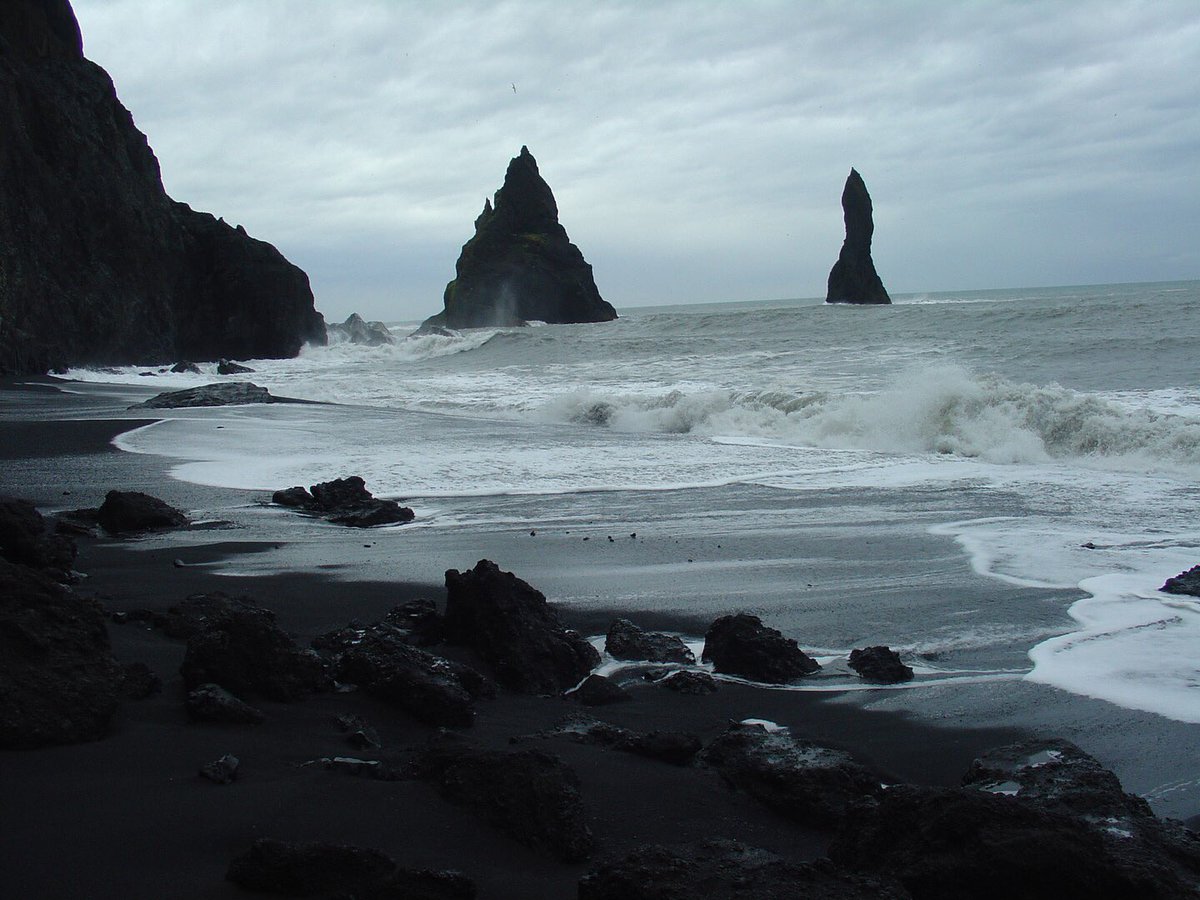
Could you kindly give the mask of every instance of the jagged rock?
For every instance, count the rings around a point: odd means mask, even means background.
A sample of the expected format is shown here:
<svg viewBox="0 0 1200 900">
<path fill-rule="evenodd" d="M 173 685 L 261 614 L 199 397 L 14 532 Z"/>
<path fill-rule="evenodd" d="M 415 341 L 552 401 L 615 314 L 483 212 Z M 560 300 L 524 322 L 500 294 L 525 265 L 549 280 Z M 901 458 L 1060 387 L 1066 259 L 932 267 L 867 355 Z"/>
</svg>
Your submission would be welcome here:
<svg viewBox="0 0 1200 900">
<path fill-rule="evenodd" d="M 410 508 L 402 507 L 394 500 L 376 498 L 366 489 L 364 480 L 358 475 L 313 485 L 309 490 L 298 486 L 274 492 L 272 502 L 321 516 L 334 523 L 354 527 L 372 527 L 378 525 L 406 523 L 413 520 L 414 514 Z"/>
<path fill-rule="evenodd" d="M 794 640 L 786 638 L 777 630 L 764 626 L 758 617 L 746 613 L 720 617 L 711 625 L 706 633 L 702 659 L 713 664 L 716 671 L 760 682 L 776 684 L 788 683 L 818 670 L 820 665 L 800 650 Z"/>
<path fill-rule="evenodd" d="M 225 878 L 248 890 L 292 896 L 305 896 L 343 891 L 356 893 L 360 889 L 367 889 L 391 876 L 397 867 L 392 859 L 380 851 L 332 843 L 291 843 L 265 838 L 257 840 L 244 854 L 232 860 Z"/>
<path fill-rule="evenodd" d="M 668 663 L 692 664 L 696 661 L 694 655 L 681 639 L 675 636 L 654 632 L 646 632 L 627 619 L 617 619 L 611 624 L 606 637 L 605 651 L 616 659 Z"/>
<path fill-rule="evenodd" d="M 201 767 L 199 771 L 200 776 L 221 785 L 230 784 L 236 780 L 240 763 L 239 759 L 231 754 L 225 754 L 220 758 Z"/>
<path fill-rule="evenodd" d="M 585 876 L 579 883 L 578 900 L 766 900 L 906 900 L 908 894 L 898 885 L 842 871 L 827 860 L 793 864 L 768 852 L 732 841 L 713 841 L 674 846 L 650 845 L 609 860 Z"/>
<path fill-rule="evenodd" d="M 846 235 L 837 261 L 830 272 L 826 302 L 832 303 L 875 304 L 890 304 L 890 299 L 875 268 L 871 255 L 871 244 L 873 233 L 873 214 L 871 198 L 859 173 L 852 168 L 846 182 L 842 196 Z"/>
<path fill-rule="evenodd" d="M 502 571 L 493 561 L 480 560 L 472 571 L 446 571 L 447 600 L 444 623 L 446 640 L 471 647 L 494 671 L 497 681 L 511 689 L 525 693 L 557 694 L 579 683 L 601 660 L 594 647 L 576 633 L 565 629 L 544 595 L 511 573 Z"/>
<path fill-rule="evenodd" d="M 245 374 L 254 372 L 254 369 L 240 364 L 227 359 L 222 359 L 218 361 L 217 370 L 217 374 L 222 375 Z"/>
<path fill-rule="evenodd" d="M 521 843 L 567 862 L 577 862 L 590 857 L 593 841 L 579 792 L 579 780 L 574 771 L 556 756 L 535 750 L 491 751 L 477 750 L 455 742 L 442 742 L 434 745 L 420 759 L 419 768 L 423 777 L 432 782 L 446 799 L 471 810 L 498 830 Z"/>
<path fill-rule="evenodd" d="M 26 500 L 8 496 L 0 496 L 0 556 L 14 563 L 42 570 L 58 580 L 66 578 L 71 571 L 76 555 L 75 545 L 69 538 L 51 531 L 46 522 L 33 504 Z"/>
<path fill-rule="evenodd" d="M 132 405 L 130 409 L 144 408 L 157 409 L 207 407 L 282 402 L 277 398 L 273 397 L 267 389 L 248 382 L 222 382 L 186 389 L 160 393 L 154 397 L 140 403 Z"/>
<path fill-rule="evenodd" d="M 180 361 L 171 366 L 169 371 L 178 374 L 201 374 L 201 369 L 195 363 L 188 361 Z"/>
<path fill-rule="evenodd" d="M 885 646 L 874 646 L 861 649 L 854 649 L 850 652 L 848 665 L 867 681 L 885 684 L 896 683 L 912 679 L 914 675 L 912 668 L 904 664 L 896 652 Z"/>
<path fill-rule="evenodd" d="M 803 824 L 825 826 L 838 822 L 854 802 L 876 795 L 880 788 L 879 778 L 844 752 L 792 737 L 785 731 L 769 731 L 761 725 L 740 723 L 732 726 L 708 745 L 701 755 L 701 761 L 717 770 L 729 784 L 745 791 L 781 815 Z"/>
<path fill-rule="evenodd" d="M 188 688 L 213 682 L 240 696 L 256 695 L 279 701 L 294 700 L 306 693 L 330 688 L 330 679 L 323 660 L 313 651 L 299 648 L 290 637 L 277 627 L 273 612 L 242 601 L 234 601 L 220 613 L 209 617 L 200 631 L 190 635 L 180 672 Z"/>
<path fill-rule="evenodd" d="M 431 646 L 441 642 L 444 638 L 444 624 L 442 616 L 438 613 L 436 603 L 430 599 L 418 598 L 395 606 L 385 614 L 382 623 L 409 643 L 423 647 Z"/>
<path fill-rule="evenodd" d="M 447 285 L 444 296 L 444 311 L 425 321 L 422 333 L 437 328 L 462 328 L 522 324 L 530 320 L 551 323 L 603 322 L 617 318 L 614 308 L 598 294 L 591 269 L 558 220 L 558 210 L 552 192 L 539 173 L 536 161 L 525 146 L 509 163 L 503 186 L 495 193 L 495 205 L 488 201 L 475 223 L 475 234 L 463 247 L 456 265 L 456 278 Z"/>
<path fill-rule="evenodd" d="M 371 346 L 376 346 L 394 343 L 395 339 L 385 324 L 379 321 L 364 321 L 359 314 L 353 313 L 343 323 L 327 325 L 327 331 L 331 339 L 336 337 L 346 342 Z"/>
<path fill-rule="evenodd" d="M 104 737 L 119 703 L 124 673 L 112 658 L 108 634 L 101 609 L 38 571 L 0 559 L 0 748 L 24 749 L 94 740 Z"/>
<path fill-rule="evenodd" d="M 159 499 L 141 492 L 128 492 L 112 490 L 107 493 L 105 500 L 97 512 L 97 521 L 104 530 L 112 534 L 133 533 L 179 527 L 189 524 L 184 514 Z"/>
<path fill-rule="evenodd" d="M 122 695 L 126 698 L 136 700 L 144 699 L 162 691 L 162 681 L 146 664 L 139 662 L 125 663 L 121 668 L 122 677 L 121 688 Z"/>
<path fill-rule="evenodd" d="M 586 706 L 596 706 L 629 701 L 633 699 L 630 693 L 607 677 L 596 674 L 591 674 L 577 687 L 565 693 L 565 697 Z"/>
<path fill-rule="evenodd" d="M 188 693 L 186 705 L 187 712 L 192 719 L 200 721 L 236 724 L 259 724 L 265 720 L 264 714 L 256 708 L 242 701 L 219 685 L 209 683 L 200 685 Z"/>
<path fill-rule="evenodd" d="M 0 182 L 0 360 L 0 373 L 35 373 L 82 364 L 165 364 L 181 359 L 291 357 L 308 341 L 324 341 L 324 321 L 315 310 L 307 277 L 270 246 L 210 216 L 171 200 L 163 190 L 158 163 L 104 70 L 84 58 L 79 26 L 67 0 L 6 0 L 0 6 L 0 134 L 4 135 Z"/>
<path fill-rule="evenodd" d="M 639 732 L 600 722 L 594 722 L 581 729 L 578 725 L 573 724 L 560 732 L 570 734 L 585 742 L 599 745 L 668 763 L 674 765 L 685 766 L 690 764 L 701 750 L 703 745 L 698 737 L 688 732 L 667 731 Z"/>
<path fill-rule="evenodd" d="M 378 750 L 382 748 L 382 742 L 376 729 L 364 720 L 354 714 L 336 715 L 335 720 L 338 727 L 345 735 L 347 742 L 357 750 Z"/>
<path fill-rule="evenodd" d="M 1167 593 L 1200 596 L 1200 564 L 1173 577 L 1169 578 L 1159 590 Z"/>
<path fill-rule="evenodd" d="M 660 682 L 663 686 L 679 693 L 690 695 L 702 695 L 716 692 L 718 688 L 716 680 L 710 675 L 704 672 L 690 671 L 678 671 L 669 675 Z"/>
</svg>

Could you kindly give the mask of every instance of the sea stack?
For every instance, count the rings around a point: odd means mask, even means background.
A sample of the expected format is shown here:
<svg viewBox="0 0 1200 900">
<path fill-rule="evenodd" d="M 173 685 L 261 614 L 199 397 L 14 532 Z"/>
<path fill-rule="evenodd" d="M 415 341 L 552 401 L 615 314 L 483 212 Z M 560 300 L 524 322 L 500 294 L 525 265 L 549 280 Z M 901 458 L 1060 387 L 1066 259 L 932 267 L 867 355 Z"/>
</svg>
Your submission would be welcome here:
<svg viewBox="0 0 1200 900">
<path fill-rule="evenodd" d="M 171 200 L 164 191 L 157 159 L 127 109 L 119 101 L 108 73 L 84 57 L 80 28 L 68 0 L 2 0 L 0 14 L 0 373 L 35 373 L 72 365 L 169 363 L 180 359 L 201 360 L 292 357 L 307 342 L 325 342 L 325 322 L 315 308 L 307 276 L 271 246 L 212 216 Z"/>
<path fill-rule="evenodd" d="M 557 206 L 550 188 L 539 174 L 537 163 L 526 147 L 522 147 L 519 155 L 510 161 L 503 185 L 485 205 L 475 224 L 475 234 L 463 247 L 456 265 L 457 277 L 446 286 L 443 311 L 425 321 L 422 330 L 438 327 L 459 328 L 519 325 L 531 320 L 555 324 L 602 322 L 618 318 L 614 308 L 599 295 L 590 266 L 559 223 Z"/>
<path fill-rule="evenodd" d="M 873 211 L 871 198 L 859 173 L 852 168 L 845 184 L 842 197 L 846 235 L 839 257 L 829 275 L 826 303 L 887 304 L 891 302 L 871 258 L 871 244 L 873 233 Z"/>
</svg>

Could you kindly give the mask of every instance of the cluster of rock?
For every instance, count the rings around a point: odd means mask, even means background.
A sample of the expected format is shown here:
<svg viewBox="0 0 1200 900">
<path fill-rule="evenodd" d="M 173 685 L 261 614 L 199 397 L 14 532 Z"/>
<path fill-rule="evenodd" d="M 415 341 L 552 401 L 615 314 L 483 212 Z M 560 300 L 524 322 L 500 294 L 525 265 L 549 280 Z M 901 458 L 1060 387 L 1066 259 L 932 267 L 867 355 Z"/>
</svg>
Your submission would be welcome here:
<svg viewBox="0 0 1200 900">
<path fill-rule="evenodd" d="M 277 491 L 271 496 L 273 503 L 324 518 L 332 523 L 354 527 L 368 527 L 405 523 L 413 520 L 414 512 L 393 500 L 376 498 L 366 489 L 364 480 L 358 475 L 312 485 L 309 489 L 297 486 Z"/>
<path fill-rule="evenodd" d="M 443 311 L 427 319 L 420 330 L 521 325 L 531 320 L 555 324 L 601 322 L 618 318 L 614 308 L 598 294 L 591 267 L 558 221 L 558 209 L 549 185 L 541 178 L 536 161 L 525 146 L 510 162 L 502 185 L 475 221 L 475 235 L 464 245 L 456 266 L 456 278 L 445 287 Z"/>
<path fill-rule="evenodd" d="M 244 230 L 170 199 L 163 189 L 158 162 L 128 110 L 120 103 L 108 73 L 84 57 L 79 27 L 68 0 L 8 0 L 0 6 L 0 131 L 4 136 L 4 163 L 0 168 L 0 345 L 0 373 L 34 373 L 83 364 L 169 363 L 181 359 L 292 357 L 306 342 L 325 342 L 324 321 L 315 308 L 307 276 L 269 244 L 250 237 Z"/>
<path fill-rule="evenodd" d="M 395 338 L 385 324 L 380 321 L 366 321 L 357 313 L 353 313 L 342 323 L 327 324 L 327 332 L 331 341 L 341 341 L 360 345 L 377 346 L 395 343 Z"/>
</svg>

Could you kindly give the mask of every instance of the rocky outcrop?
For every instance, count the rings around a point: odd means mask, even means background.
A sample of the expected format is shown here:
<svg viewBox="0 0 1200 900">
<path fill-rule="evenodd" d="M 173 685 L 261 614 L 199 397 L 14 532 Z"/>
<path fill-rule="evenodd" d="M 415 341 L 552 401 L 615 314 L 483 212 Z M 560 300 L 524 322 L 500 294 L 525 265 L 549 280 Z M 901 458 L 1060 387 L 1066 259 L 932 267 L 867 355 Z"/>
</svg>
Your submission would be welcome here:
<svg viewBox="0 0 1200 900">
<path fill-rule="evenodd" d="M 132 405 L 129 409 L 163 409 L 209 407 L 266 403 L 287 402 L 273 396 L 267 389 L 248 382 L 226 382 L 205 385 L 197 387 L 160 393 L 154 397 L 140 403 Z"/>
<path fill-rule="evenodd" d="M 366 488 L 364 480 L 358 475 L 313 485 L 308 489 L 298 486 L 274 492 L 272 499 L 275 504 L 298 509 L 324 518 L 333 523 L 353 527 L 369 527 L 392 524 L 402 524 L 413 520 L 414 516 L 412 509 L 400 506 L 395 500 L 375 498 Z"/>
<path fill-rule="evenodd" d="M 622 728 L 601 722 L 571 723 L 557 732 L 574 737 L 581 742 L 606 747 L 678 766 L 689 766 L 704 746 L 699 737 L 689 732 L 666 731 L 640 732 Z"/>
<path fill-rule="evenodd" d="M 872 646 L 865 648 L 852 650 L 848 659 L 848 665 L 866 681 L 883 684 L 890 684 L 910 680 L 915 676 L 912 668 L 903 663 L 896 652 L 885 646 Z"/>
<path fill-rule="evenodd" d="M 128 492 L 112 490 L 107 493 L 104 503 L 98 508 L 97 517 L 99 525 L 111 534 L 126 534 L 180 527 L 189 524 L 186 516 L 160 499 L 141 492 Z"/>
<path fill-rule="evenodd" d="M 108 635 L 101 610 L 43 574 L 28 567 L 0 560 L 0 748 L 24 749 L 94 740 L 104 737 L 119 703 L 125 677 L 112 657 Z"/>
<path fill-rule="evenodd" d="M 170 363 L 180 359 L 291 357 L 307 342 L 325 341 L 324 319 L 315 310 L 307 276 L 271 246 L 220 220 L 171 200 L 164 191 L 157 160 L 104 70 L 84 58 L 80 30 L 67 0 L 8 0 L 0 6 L 0 205 L 0 373 L 34 373 L 77 364 Z"/>
<path fill-rule="evenodd" d="M 735 842 L 714 840 L 676 846 L 647 846 L 606 862 L 579 881 L 578 900 L 683 900 L 697 897 L 706 900 L 843 900 L 907 900 L 908 895 L 899 885 L 843 872 L 827 860 L 804 863 L 792 863 L 765 851 Z"/>
<path fill-rule="evenodd" d="M 656 632 L 646 632 L 627 619 L 615 619 L 606 634 L 605 651 L 616 659 L 692 665 L 695 661 L 694 654 L 681 639 L 675 636 Z"/>
<path fill-rule="evenodd" d="M 1167 580 L 1160 589 L 1162 592 L 1195 596 L 1200 596 L 1200 564 Z"/>
<path fill-rule="evenodd" d="M 558 694 L 578 684 L 600 661 L 599 652 L 578 634 L 565 628 L 543 594 L 511 573 L 502 571 L 494 562 L 481 559 L 471 571 L 446 571 L 447 602 L 445 613 L 445 633 L 448 641 L 468 646 L 492 668 L 498 682 L 518 692 Z"/>
<path fill-rule="evenodd" d="M 818 670 L 820 665 L 800 650 L 794 640 L 783 637 L 779 631 L 765 626 L 758 617 L 747 614 L 736 614 L 718 618 L 710 627 L 706 633 L 702 659 L 713 664 L 715 670 L 724 674 L 739 676 L 753 681 L 776 684 L 788 683 Z"/>
<path fill-rule="evenodd" d="M 517 325 L 530 321 L 561 323 L 603 322 L 618 318 L 613 307 L 599 296 L 590 266 L 558 220 L 558 209 L 550 188 L 540 175 L 536 162 L 525 146 L 509 163 L 503 186 L 496 192 L 494 205 L 488 201 L 475 223 L 475 235 L 464 245 L 456 266 L 456 278 L 447 285 L 444 296 L 444 311 L 426 320 L 421 330 Z"/>
<path fill-rule="evenodd" d="M 842 751 L 795 738 L 783 730 L 769 731 L 761 725 L 741 723 L 732 726 L 704 749 L 700 760 L 718 771 L 729 784 L 743 790 L 783 816 L 805 825 L 826 826 L 840 821 L 853 804 L 878 792 L 880 778 Z"/>
<path fill-rule="evenodd" d="M 328 335 L 331 341 L 373 346 L 395 343 L 395 339 L 385 324 L 379 321 L 365 321 L 358 313 L 352 313 L 343 323 L 328 324 L 327 329 Z"/>
<path fill-rule="evenodd" d="M 871 244 L 874 230 L 871 198 L 859 173 L 852 168 L 843 191 L 842 198 L 846 235 L 838 258 L 829 275 L 826 303 L 889 304 L 890 299 L 876 270 L 871 255 Z"/>
</svg>

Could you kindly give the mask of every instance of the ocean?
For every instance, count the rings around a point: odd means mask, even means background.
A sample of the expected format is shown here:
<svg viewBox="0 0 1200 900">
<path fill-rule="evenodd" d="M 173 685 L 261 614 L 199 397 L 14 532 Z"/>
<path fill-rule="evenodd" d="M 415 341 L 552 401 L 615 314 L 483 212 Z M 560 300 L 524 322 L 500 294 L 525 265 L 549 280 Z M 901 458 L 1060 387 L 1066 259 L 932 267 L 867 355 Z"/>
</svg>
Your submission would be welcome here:
<svg viewBox="0 0 1200 900">
<path fill-rule="evenodd" d="M 753 611 L 822 661 L 823 672 L 795 689 L 851 693 L 865 688 L 843 662 L 851 647 L 887 643 L 918 670 L 913 684 L 871 693 L 916 708 L 933 696 L 944 712 L 968 686 L 999 708 L 1032 683 L 1179 723 L 1200 723 L 1200 599 L 1159 593 L 1163 580 L 1200 562 L 1200 362 L 1200 281 L 903 295 L 886 307 L 831 306 L 812 299 L 628 309 L 606 324 L 475 330 L 449 336 L 402 337 L 392 346 L 307 348 L 296 360 L 251 360 L 252 380 L 279 395 L 333 403 L 172 412 L 117 439 L 122 450 L 166 457 L 179 481 L 264 492 L 358 473 L 376 495 L 400 498 L 418 513 L 413 525 L 373 531 L 352 556 L 332 561 L 321 549 L 331 525 L 292 518 L 286 547 L 228 561 L 228 575 L 249 575 L 285 567 L 319 569 L 346 576 L 441 580 L 441 571 L 489 556 L 585 617 L 618 613 L 675 623 L 693 641 L 717 614 Z M 290 515 L 259 502 L 211 515 L 252 524 Z M 68 373 L 82 381 L 148 385 L 133 368 Z M 199 375 L 158 374 L 152 385 L 165 390 L 213 381 L 212 371 Z M 392 326 L 401 337 L 416 323 Z"/>
</svg>

